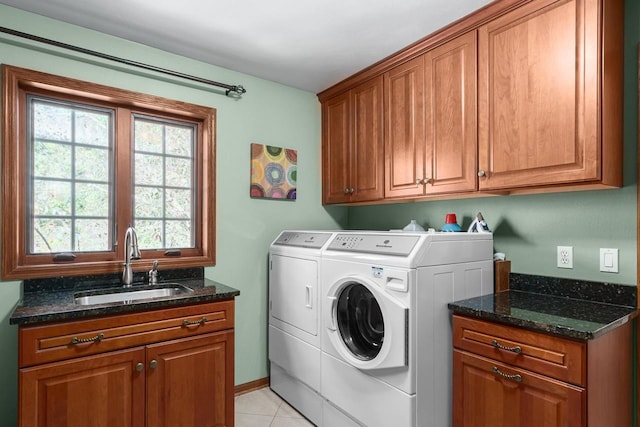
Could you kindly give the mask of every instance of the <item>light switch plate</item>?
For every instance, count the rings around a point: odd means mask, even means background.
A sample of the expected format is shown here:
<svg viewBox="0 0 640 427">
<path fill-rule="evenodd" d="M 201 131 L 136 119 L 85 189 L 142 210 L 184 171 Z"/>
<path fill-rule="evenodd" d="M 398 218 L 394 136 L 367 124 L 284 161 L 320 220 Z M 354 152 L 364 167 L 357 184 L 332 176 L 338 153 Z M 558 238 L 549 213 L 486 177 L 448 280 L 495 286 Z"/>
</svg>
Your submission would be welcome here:
<svg viewBox="0 0 640 427">
<path fill-rule="evenodd" d="M 619 272 L 618 263 L 618 248 L 600 248 L 600 271 L 605 272 L 612 272 L 617 273 Z"/>
</svg>

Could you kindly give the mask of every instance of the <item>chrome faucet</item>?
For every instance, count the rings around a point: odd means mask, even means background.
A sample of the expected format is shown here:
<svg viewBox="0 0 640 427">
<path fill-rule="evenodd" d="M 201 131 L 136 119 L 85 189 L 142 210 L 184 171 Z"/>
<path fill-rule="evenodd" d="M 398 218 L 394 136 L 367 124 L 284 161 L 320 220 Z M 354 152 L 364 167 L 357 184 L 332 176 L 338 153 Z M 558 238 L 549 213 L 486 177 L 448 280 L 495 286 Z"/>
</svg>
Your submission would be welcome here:
<svg viewBox="0 0 640 427">
<path fill-rule="evenodd" d="M 157 269 L 158 265 L 158 260 L 155 260 L 151 269 L 149 272 L 149 277 L 148 284 L 151 285 L 156 285 L 157 283 L 158 277 L 158 273 Z"/>
<path fill-rule="evenodd" d="M 126 231 L 124 240 L 125 248 L 125 260 L 122 281 L 124 287 L 130 287 L 133 280 L 133 275 L 131 265 L 132 260 L 140 259 L 141 255 L 138 246 L 137 235 L 134 228 L 130 226 Z"/>
</svg>

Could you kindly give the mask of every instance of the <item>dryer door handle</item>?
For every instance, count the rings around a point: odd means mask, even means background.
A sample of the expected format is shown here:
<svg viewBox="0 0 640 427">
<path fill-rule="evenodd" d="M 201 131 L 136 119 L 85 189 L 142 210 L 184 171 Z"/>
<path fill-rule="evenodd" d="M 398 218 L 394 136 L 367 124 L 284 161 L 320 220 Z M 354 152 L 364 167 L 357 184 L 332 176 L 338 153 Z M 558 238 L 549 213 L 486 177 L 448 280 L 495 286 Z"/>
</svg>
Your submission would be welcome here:
<svg viewBox="0 0 640 427">
<path fill-rule="evenodd" d="M 329 301 L 327 314 L 326 321 L 326 326 L 328 330 L 334 331 L 336 330 L 335 321 L 334 323 L 337 301 L 337 297 L 333 296 L 327 296 Z"/>
<path fill-rule="evenodd" d="M 312 294 L 312 286 L 308 285 L 305 287 L 306 291 L 305 296 L 306 300 L 306 304 L 305 306 L 310 309 L 314 308 L 313 307 Z"/>
</svg>

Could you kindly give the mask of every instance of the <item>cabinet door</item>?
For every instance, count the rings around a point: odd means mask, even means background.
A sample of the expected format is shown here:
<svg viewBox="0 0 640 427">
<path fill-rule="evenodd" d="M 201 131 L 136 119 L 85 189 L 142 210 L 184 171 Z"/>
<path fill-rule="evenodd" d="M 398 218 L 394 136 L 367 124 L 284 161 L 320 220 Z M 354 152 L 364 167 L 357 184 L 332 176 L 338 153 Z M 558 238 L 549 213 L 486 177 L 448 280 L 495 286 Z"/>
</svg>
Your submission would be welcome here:
<svg viewBox="0 0 640 427">
<path fill-rule="evenodd" d="M 234 343 L 234 332 L 226 331 L 147 346 L 147 427 L 175 427 L 179 426 L 200 427 L 234 427 L 234 361 L 233 357 Z"/>
<path fill-rule="evenodd" d="M 427 111 L 426 138 L 427 142 L 425 175 L 429 180 L 426 186 L 426 194 L 434 194 L 473 191 L 477 189 L 477 136 L 476 85 L 477 78 L 476 69 L 476 32 L 474 31 L 457 38 L 427 53 L 425 58 L 426 70 L 426 89 Z"/>
<path fill-rule="evenodd" d="M 322 149 L 323 157 L 323 180 L 322 184 L 323 192 L 323 203 L 344 203 L 350 200 L 349 186 L 350 160 L 350 140 L 351 129 L 350 116 L 351 112 L 350 94 L 347 92 L 328 101 L 323 105 L 323 145 Z"/>
<path fill-rule="evenodd" d="M 384 74 L 385 104 L 385 197 L 406 197 L 423 195 L 425 190 L 425 135 L 424 124 L 425 120 L 424 93 L 424 57 L 420 56 Z"/>
<path fill-rule="evenodd" d="M 590 181 L 601 178 L 598 119 L 598 77 L 599 71 L 598 0 L 540 0 L 531 2 L 479 28 L 479 169 L 486 173 L 479 181 L 479 189 L 495 189 Z"/>
<path fill-rule="evenodd" d="M 143 427 L 145 423 L 145 378 L 144 371 L 137 372 L 136 365 L 144 362 L 144 348 L 135 348 L 130 350 L 116 351 L 103 354 L 20 369 L 19 374 L 19 426 L 24 427 Z"/>
<path fill-rule="evenodd" d="M 384 192 L 384 185 L 383 102 L 383 77 L 379 76 L 351 90 L 353 108 L 351 121 L 353 129 L 351 155 L 351 186 L 354 190 L 351 196 L 351 201 L 366 201 L 382 199 Z"/>
<path fill-rule="evenodd" d="M 510 427 L 514 426 L 525 427 L 586 427 L 586 397 L 584 389 L 524 370 L 520 370 L 491 360 L 454 349 L 453 360 L 453 427 Z"/>
</svg>

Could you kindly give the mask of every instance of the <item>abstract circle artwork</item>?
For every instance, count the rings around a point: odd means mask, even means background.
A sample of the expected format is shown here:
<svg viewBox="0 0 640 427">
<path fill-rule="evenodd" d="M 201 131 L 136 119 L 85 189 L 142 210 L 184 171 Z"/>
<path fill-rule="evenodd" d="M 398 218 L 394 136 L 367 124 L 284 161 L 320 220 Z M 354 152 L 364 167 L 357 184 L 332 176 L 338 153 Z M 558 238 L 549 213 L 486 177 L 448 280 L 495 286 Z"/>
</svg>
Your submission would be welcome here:
<svg viewBox="0 0 640 427">
<path fill-rule="evenodd" d="M 255 198 L 263 198 L 287 200 L 291 200 L 295 201 L 297 196 L 297 150 L 252 143 L 251 146 L 251 172 L 250 197 Z"/>
</svg>

